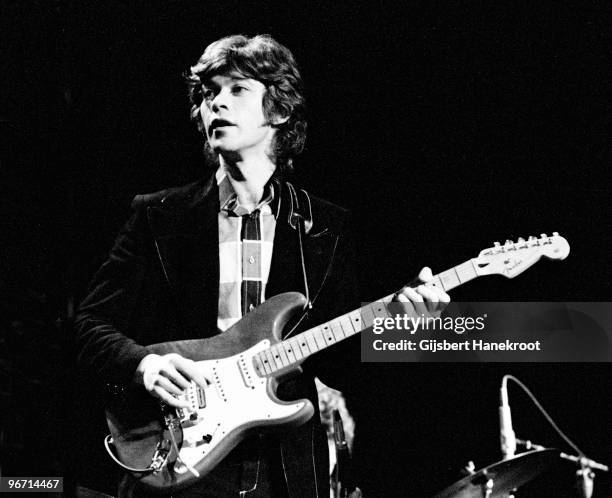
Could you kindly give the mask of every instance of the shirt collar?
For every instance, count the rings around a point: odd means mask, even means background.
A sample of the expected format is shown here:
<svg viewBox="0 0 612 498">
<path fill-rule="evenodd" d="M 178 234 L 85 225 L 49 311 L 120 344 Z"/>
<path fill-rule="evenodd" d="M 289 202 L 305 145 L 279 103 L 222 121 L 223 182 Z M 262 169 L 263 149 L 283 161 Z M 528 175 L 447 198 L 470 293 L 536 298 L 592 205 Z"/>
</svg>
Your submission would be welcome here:
<svg viewBox="0 0 612 498">
<path fill-rule="evenodd" d="M 244 216 L 256 210 L 261 210 L 264 214 L 271 213 L 275 213 L 275 218 L 278 218 L 280 207 L 280 186 L 277 179 L 271 179 L 264 187 L 264 193 L 262 199 L 254 209 L 250 211 L 242 207 L 238 202 L 237 195 L 234 191 L 226 171 L 220 166 L 215 175 L 219 191 L 219 210 L 239 216 Z M 275 194 L 278 190 L 278 195 Z"/>
</svg>

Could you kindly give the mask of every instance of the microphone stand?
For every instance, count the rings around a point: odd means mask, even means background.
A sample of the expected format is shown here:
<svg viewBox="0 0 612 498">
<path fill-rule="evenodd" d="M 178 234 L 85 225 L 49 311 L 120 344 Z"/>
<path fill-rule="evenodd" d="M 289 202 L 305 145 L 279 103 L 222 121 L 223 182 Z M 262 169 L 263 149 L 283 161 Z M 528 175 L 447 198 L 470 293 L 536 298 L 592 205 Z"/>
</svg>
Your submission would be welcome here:
<svg viewBox="0 0 612 498">
<path fill-rule="evenodd" d="M 553 427 L 563 438 L 567 442 L 579 453 L 579 456 L 570 455 L 563 452 L 560 453 L 560 457 L 573 462 L 579 464 L 580 468 L 576 471 L 576 487 L 579 498 L 591 498 L 594 490 L 594 481 L 595 475 L 594 470 L 609 472 L 609 467 L 586 457 L 579 448 L 569 440 L 557 426 L 535 397 L 527 387 L 515 377 L 511 375 L 505 375 L 502 380 L 501 399 L 500 414 L 504 413 L 508 418 L 504 421 L 507 427 L 502 427 L 501 435 L 502 449 L 502 453 L 505 459 L 512 457 L 517 444 L 523 446 L 528 450 L 544 450 L 545 447 L 535 444 L 528 440 L 516 439 L 512 426 L 509 410 L 508 397 L 506 389 L 506 383 L 508 379 L 513 380 L 517 385 L 523 389 Z M 507 439 L 514 444 L 514 448 L 510 447 L 511 452 L 509 456 L 507 451 L 508 447 L 508 443 Z M 502 405 L 508 411 L 502 412 Z"/>
<path fill-rule="evenodd" d="M 606 472 L 610 470 L 607 465 L 601 464 L 585 456 L 576 456 L 561 452 L 559 457 L 573 462 L 579 464 L 580 468 L 576 471 L 576 487 L 579 498 L 591 498 L 594 490 L 594 480 L 595 476 L 594 469 Z M 525 447 L 526 450 L 544 450 L 546 448 L 529 440 L 516 439 L 518 445 Z"/>
<path fill-rule="evenodd" d="M 591 498 L 593 493 L 595 473 L 594 473 L 593 469 L 600 470 L 605 472 L 609 472 L 609 467 L 594 461 L 584 456 L 576 456 L 567 454 L 562 452 L 559 457 L 579 464 L 580 468 L 576 472 L 576 490 L 577 488 L 579 498 Z"/>
</svg>

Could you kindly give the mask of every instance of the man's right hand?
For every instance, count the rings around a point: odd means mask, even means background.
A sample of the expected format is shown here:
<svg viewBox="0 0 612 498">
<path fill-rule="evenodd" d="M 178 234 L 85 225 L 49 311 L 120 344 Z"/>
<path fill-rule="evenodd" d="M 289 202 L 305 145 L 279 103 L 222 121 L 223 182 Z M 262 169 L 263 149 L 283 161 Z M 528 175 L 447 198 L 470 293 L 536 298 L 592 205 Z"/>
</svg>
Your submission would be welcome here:
<svg viewBox="0 0 612 498">
<path fill-rule="evenodd" d="M 134 382 L 143 386 L 153 396 L 158 398 L 168 404 L 177 408 L 190 406 L 188 402 L 177 399 L 174 395 L 180 395 L 188 388 L 192 380 L 204 390 L 206 386 L 206 380 L 199 371 L 195 362 L 175 353 L 171 353 L 162 356 L 155 354 L 149 354 L 142 359 L 135 371 Z"/>
</svg>

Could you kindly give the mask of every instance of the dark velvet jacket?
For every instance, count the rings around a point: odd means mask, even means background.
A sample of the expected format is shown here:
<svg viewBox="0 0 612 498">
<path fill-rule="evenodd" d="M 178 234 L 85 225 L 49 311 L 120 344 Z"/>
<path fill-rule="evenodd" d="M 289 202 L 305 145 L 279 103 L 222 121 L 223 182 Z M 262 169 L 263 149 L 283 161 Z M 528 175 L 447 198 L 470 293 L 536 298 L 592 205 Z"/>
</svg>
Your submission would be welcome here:
<svg viewBox="0 0 612 498">
<path fill-rule="evenodd" d="M 146 345 L 168 341 L 203 338 L 216 334 L 219 280 L 218 235 L 218 190 L 214 176 L 187 186 L 136 197 L 132 204 L 133 214 L 117 238 L 108 258 L 96 274 L 78 312 L 75 327 L 77 362 L 80 368 L 97 383 L 96 388 L 112 396 L 119 395 L 132 380 L 137 365 L 149 352 Z M 304 241 L 304 247 L 310 293 L 314 305 L 298 326 L 299 331 L 310 328 L 358 306 L 350 245 L 347 235 L 348 211 L 311 195 L 313 225 Z M 314 417 L 307 423 L 282 435 L 280 443 L 286 480 L 291 497 L 325 496 L 329 493 L 327 442 L 316 411 Z M 355 367 L 359 362 L 359 348 L 356 340 L 348 340 L 308 359 L 303 366 L 305 373 L 280 385 L 278 396 L 287 399 L 307 396 L 317 408 L 317 395 L 313 380 L 315 375 L 328 385 L 348 392 L 354 384 Z M 297 233 L 289 224 L 290 207 L 288 187 L 282 184 L 280 212 L 277 220 L 270 274 L 266 292 L 267 297 L 288 291 L 304 292 Z"/>
</svg>

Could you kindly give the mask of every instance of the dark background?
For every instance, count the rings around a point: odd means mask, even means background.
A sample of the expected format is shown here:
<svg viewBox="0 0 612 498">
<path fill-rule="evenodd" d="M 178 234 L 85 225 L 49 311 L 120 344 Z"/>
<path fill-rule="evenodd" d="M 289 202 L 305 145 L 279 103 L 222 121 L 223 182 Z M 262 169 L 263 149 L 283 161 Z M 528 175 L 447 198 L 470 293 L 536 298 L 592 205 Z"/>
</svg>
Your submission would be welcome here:
<svg viewBox="0 0 612 498">
<path fill-rule="evenodd" d="M 69 322 L 89 280 L 107 252 L 135 194 L 186 183 L 203 174 L 200 138 L 190 122 L 182 75 L 211 41 L 230 33 L 270 33 L 292 50 L 302 68 L 307 90 L 310 129 L 307 149 L 297 162 L 296 182 L 318 195 L 351 208 L 355 217 L 363 300 L 375 299 L 402 285 L 427 263 L 437 272 L 475 256 L 494 241 L 558 231 L 570 241 L 572 253 L 564 263 L 544 261 L 514 280 L 483 278 L 454 291 L 454 300 L 610 301 L 610 218 L 608 214 L 612 61 L 611 15 L 604 2 L 537 2 L 527 6 L 512 2 L 369 2 L 347 6 L 324 2 L 68 1 L 3 1 L 2 13 L 1 112 L 0 315 L 0 461 L 2 475 L 63 475 L 75 482 L 83 462 L 73 457 L 87 442 L 74 431 L 72 386 Z M 497 389 L 503 373 L 513 373 L 529 385 L 558 422 L 588 455 L 609 465 L 612 461 L 610 366 L 601 364 L 517 365 L 390 364 L 365 366 L 359 383 L 364 395 L 352 408 L 358 418 L 357 456 L 362 486 L 369 496 L 427 496 L 460 478 L 456 471 L 472 458 L 478 468 L 498 460 Z M 510 389 L 518 436 L 568 450 L 517 388 Z M 572 496 L 573 466 L 560 462 L 555 470 L 524 489 L 520 496 Z M 106 466 L 79 480 L 108 486 L 111 480 Z M 610 496 L 612 478 L 599 474 L 595 496 Z"/>
</svg>

